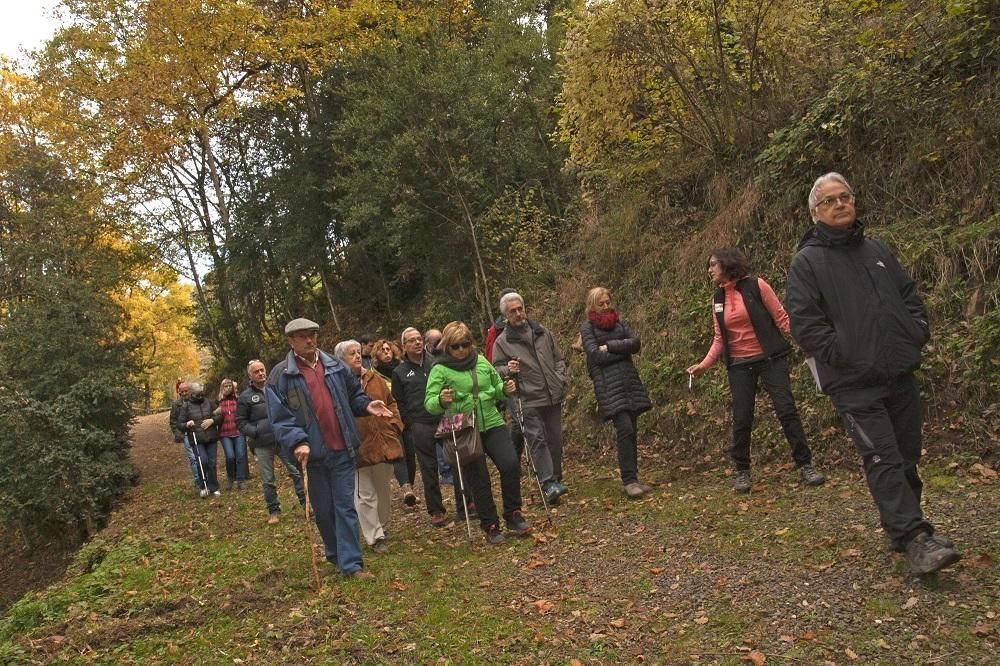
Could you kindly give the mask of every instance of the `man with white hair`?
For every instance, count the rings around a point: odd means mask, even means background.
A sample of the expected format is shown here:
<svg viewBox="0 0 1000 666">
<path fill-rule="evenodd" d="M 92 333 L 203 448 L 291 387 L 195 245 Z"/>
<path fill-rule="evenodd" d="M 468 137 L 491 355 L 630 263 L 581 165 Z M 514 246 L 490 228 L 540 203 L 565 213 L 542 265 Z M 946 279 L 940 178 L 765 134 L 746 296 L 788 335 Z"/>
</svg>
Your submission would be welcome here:
<svg viewBox="0 0 1000 666">
<path fill-rule="evenodd" d="M 355 451 L 362 443 L 354 417 L 366 415 L 391 417 L 392 413 L 381 400 L 372 400 L 363 392 L 361 384 L 344 363 L 321 351 L 317 345 L 319 325 L 307 319 L 299 318 L 287 323 L 285 330 L 290 349 L 285 359 L 273 368 L 268 379 L 266 391 L 267 411 L 275 438 L 307 471 L 307 495 L 313 508 L 315 520 L 326 547 L 326 558 L 347 578 L 373 578 L 372 574 L 364 570 L 359 535 L 359 522 L 354 503 L 355 485 Z"/>
<path fill-rule="evenodd" d="M 516 409 L 523 409 L 523 434 L 548 503 L 555 504 L 569 489 L 562 481 L 562 451 L 561 406 L 565 396 L 566 368 L 564 357 L 550 331 L 528 317 L 523 297 L 516 292 L 510 292 L 500 298 L 499 308 L 507 324 L 497 337 L 492 350 L 492 361 L 504 379 L 512 378 L 517 381 Z"/>
<path fill-rule="evenodd" d="M 832 171 L 816 179 L 807 201 L 814 225 L 805 233 L 790 267 L 787 290 L 787 306 L 792 334 L 804 352 L 815 360 L 816 378 L 822 390 L 830 396 L 862 458 L 869 489 L 878 508 L 882 526 L 894 550 L 906 553 L 913 573 L 929 574 L 957 562 L 961 557 L 948 539 L 936 535 L 920 509 L 922 485 L 917 469 L 921 453 L 922 420 L 919 388 L 913 374 L 921 360 L 921 348 L 930 338 L 927 314 L 916 284 L 883 241 L 865 236 L 865 227 L 856 216 L 854 191 L 843 176 Z"/>
</svg>

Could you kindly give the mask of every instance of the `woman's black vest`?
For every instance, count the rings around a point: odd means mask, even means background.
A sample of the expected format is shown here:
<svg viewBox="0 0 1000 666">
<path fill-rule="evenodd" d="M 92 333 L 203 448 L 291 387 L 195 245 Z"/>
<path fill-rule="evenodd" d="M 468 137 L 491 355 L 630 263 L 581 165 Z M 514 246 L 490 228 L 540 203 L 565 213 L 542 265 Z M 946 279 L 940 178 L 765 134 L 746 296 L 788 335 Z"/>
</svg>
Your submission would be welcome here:
<svg viewBox="0 0 1000 666">
<path fill-rule="evenodd" d="M 766 358 L 778 358 L 790 353 L 791 347 L 778 328 L 763 303 L 758 281 L 755 276 L 748 276 L 738 280 L 734 288 L 741 294 L 756 337 L 762 348 Z M 733 364 L 729 352 L 729 341 L 724 319 L 725 289 L 720 286 L 714 293 L 714 309 L 723 342 L 723 352 L 727 367 Z"/>
</svg>

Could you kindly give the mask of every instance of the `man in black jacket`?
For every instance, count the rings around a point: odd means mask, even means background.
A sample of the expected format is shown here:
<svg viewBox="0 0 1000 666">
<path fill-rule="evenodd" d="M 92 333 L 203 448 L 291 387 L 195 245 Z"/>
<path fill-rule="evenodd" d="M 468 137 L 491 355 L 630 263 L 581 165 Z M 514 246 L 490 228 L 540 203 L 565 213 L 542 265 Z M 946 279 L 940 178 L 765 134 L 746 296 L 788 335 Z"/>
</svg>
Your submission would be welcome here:
<svg viewBox="0 0 1000 666">
<path fill-rule="evenodd" d="M 921 347 L 930 339 L 927 315 L 915 283 L 883 242 L 864 236 L 864 225 L 856 219 L 854 191 L 840 173 L 828 173 L 816 180 L 808 199 L 814 226 L 807 231 L 792 262 L 787 287 L 787 306 L 793 335 L 804 352 L 815 359 L 816 380 L 833 401 L 862 458 L 869 488 L 880 514 L 881 523 L 895 551 L 906 552 L 913 573 L 930 573 L 957 562 L 961 557 L 948 539 L 935 535 L 933 526 L 924 518 L 921 507 L 922 483 L 916 470 L 921 453 L 922 420 L 919 389 L 912 372 L 920 365 Z"/>
<path fill-rule="evenodd" d="M 246 437 L 255 456 L 262 484 L 265 504 L 269 514 L 268 525 L 279 522 L 281 512 L 276 483 L 274 464 L 275 455 L 281 460 L 292 480 L 300 505 L 305 506 L 305 500 L 302 473 L 296 464 L 289 459 L 283 449 L 278 447 L 268 417 L 266 403 L 266 392 L 267 372 L 264 363 L 259 360 L 251 360 L 246 369 L 251 384 L 239 395 L 236 411 L 236 423 L 241 433 Z"/>
</svg>

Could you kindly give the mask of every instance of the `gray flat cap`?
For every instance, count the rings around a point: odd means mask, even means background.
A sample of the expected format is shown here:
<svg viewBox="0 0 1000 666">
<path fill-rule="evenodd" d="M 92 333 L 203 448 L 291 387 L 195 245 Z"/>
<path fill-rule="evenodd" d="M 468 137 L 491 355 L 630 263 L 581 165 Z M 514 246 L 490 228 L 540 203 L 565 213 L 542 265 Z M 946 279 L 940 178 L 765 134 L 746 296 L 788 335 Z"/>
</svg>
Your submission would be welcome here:
<svg viewBox="0 0 1000 666">
<path fill-rule="evenodd" d="M 305 318 L 296 318 L 287 324 L 284 330 L 286 335 L 301 331 L 318 331 L 320 327 L 317 323 Z"/>
</svg>

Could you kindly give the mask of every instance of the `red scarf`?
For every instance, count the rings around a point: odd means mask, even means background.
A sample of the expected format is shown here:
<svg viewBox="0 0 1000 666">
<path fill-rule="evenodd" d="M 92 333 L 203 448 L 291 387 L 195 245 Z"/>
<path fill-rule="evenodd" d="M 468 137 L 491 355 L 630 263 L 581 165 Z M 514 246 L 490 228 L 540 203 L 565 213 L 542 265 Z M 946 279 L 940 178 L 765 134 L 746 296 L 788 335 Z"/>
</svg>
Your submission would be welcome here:
<svg viewBox="0 0 1000 666">
<path fill-rule="evenodd" d="M 619 320 L 618 314 L 615 310 L 611 310 L 605 313 L 600 314 L 592 310 L 588 312 L 588 319 L 594 326 L 602 330 L 607 331 L 613 330 L 617 324 Z"/>
</svg>

